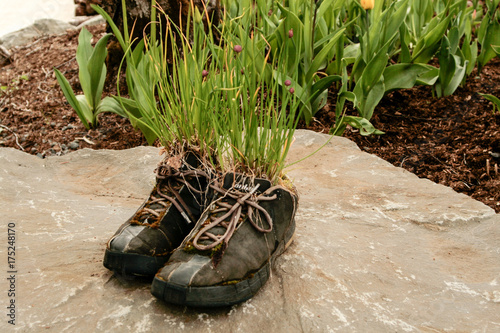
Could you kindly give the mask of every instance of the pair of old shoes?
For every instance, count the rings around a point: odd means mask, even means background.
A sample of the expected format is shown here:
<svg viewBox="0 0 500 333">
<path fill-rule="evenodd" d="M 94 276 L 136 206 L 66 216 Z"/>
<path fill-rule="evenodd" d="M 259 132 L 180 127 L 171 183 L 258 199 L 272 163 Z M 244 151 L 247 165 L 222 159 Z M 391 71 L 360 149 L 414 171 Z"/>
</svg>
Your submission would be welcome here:
<svg viewBox="0 0 500 333">
<path fill-rule="evenodd" d="M 104 259 L 104 267 L 124 275 L 155 276 L 152 285 L 152 294 L 158 298 L 174 304 L 208 307 L 232 305 L 249 299 L 263 286 L 270 276 L 271 267 L 276 257 L 284 251 L 291 241 L 295 228 L 294 218 L 299 198 L 291 186 L 273 185 L 267 180 L 236 173 L 219 174 L 213 170 L 203 167 L 196 155 L 190 153 L 178 167 L 172 167 L 165 159 L 156 170 L 157 183 L 149 197 L 134 215 L 120 227 L 113 237 L 108 241 Z"/>
</svg>

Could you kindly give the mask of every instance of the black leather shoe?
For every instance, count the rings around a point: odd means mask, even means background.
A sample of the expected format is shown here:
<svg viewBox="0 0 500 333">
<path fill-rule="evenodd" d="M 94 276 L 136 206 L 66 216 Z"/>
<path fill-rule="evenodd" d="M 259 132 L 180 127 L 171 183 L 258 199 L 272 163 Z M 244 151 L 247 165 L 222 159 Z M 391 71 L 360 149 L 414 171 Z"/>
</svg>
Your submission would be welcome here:
<svg viewBox="0 0 500 333">
<path fill-rule="evenodd" d="M 170 166 L 163 160 L 155 171 L 157 180 L 156 184 L 149 197 L 141 206 L 134 215 L 121 226 L 112 238 L 108 241 L 103 264 L 107 268 L 124 275 L 153 276 L 167 261 L 172 251 L 179 246 L 195 225 L 206 205 L 207 198 L 206 193 L 210 175 L 205 171 L 199 169 L 200 163 L 194 154 L 189 154 L 178 170 Z"/>
<path fill-rule="evenodd" d="M 271 267 L 276 257 L 283 253 L 292 240 L 295 229 L 295 215 L 298 203 L 298 197 L 294 190 L 281 186 L 272 186 L 269 181 L 262 179 L 255 179 L 239 174 L 226 174 L 222 187 L 210 186 L 216 193 L 216 198 L 205 211 L 194 228 L 178 248 L 174 251 L 166 265 L 156 274 L 152 286 L 152 294 L 158 298 L 170 303 L 192 306 L 211 307 L 232 305 L 249 299 L 265 284 L 270 275 Z"/>
</svg>

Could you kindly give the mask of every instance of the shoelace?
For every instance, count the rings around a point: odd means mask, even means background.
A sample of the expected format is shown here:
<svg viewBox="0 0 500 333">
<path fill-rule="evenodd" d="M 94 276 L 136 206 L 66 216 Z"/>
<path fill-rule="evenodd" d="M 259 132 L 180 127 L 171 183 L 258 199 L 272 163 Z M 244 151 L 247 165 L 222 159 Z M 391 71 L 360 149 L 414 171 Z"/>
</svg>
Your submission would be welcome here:
<svg viewBox="0 0 500 333">
<path fill-rule="evenodd" d="M 181 170 L 175 169 L 165 164 L 161 164 L 155 171 L 157 180 L 158 180 L 155 193 L 152 193 L 147 203 L 138 216 L 139 223 L 143 224 L 145 220 L 146 222 L 151 225 L 158 221 L 169 206 L 168 202 L 174 205 L 183 217 L 188 223 L 196 222 L 196 220 L 189 209 L 177 190 L 183 185 L 187 186 L 192 192 L 199 194 L 203 194 L 203 191 L 195 188 L 185 179 L 190 176 L 199 177 L 209 177 L 204 171 L 198 170 Z M 150 208 L 153 205 L 159 205 L 160 207 L 154 209 Z M 154 221 L 148 221 L 151 216 L 155 217 Z"/>
<path fill-rule="evenodd" d="M 248 220 L 255 229 L 263 233 L 269 233 L 273 228 L 272 219 L 267 211 L 259 205 L 259 201 L 268 201 L 275 200 L 278 195 L 268 196 L 264 195 L 272 191 L 277 187 L 272 187 L 265 192 L 257 196 L 253 194 L 259 188 L 260 184 L 258 184 L 247 193 L 243 193 L 232 189 L 226 190 L 214 185 L 209 185 L 212 189 L 219 193 L 224 197 L 234 199 L 235 203 L 231 204 L 222 200 L 217 201 L 213 204 L 217 207 L 210 212 L 210 222 L 207 224 L 198 232 L 193 240 L 193 246 L 198 250 L 203 251 L 211 249 L 217 246 L 223 242 L 228 243 L 237 227 L 244 208 L 247 210 L 246 215 Z M 259 212 L 263 215 L 268 226 L 267 229 L 260 227 L 255 219 L 254 211 L 257 210 L 257 220 L 261 220 Z M 210 229 L 219 226 L 223 226 L 226 230 L 223 235 L 216 235 L 210 232 Z M 201 244 L 198 241 L 212 240 L 213 242 L 207 245 Z M 226 213 L 218 217 L 213 216 L 216 214 L 226 211 Z M 226 221 L 229 216 L 229 221 Z"/>
</svg>

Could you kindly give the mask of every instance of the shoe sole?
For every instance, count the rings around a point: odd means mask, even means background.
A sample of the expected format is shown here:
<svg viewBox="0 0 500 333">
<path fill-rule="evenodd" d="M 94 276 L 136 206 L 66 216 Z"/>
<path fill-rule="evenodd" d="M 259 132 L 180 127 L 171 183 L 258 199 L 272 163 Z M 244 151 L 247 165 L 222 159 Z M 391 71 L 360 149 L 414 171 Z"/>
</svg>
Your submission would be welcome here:
<svg viewBox="0 0 500 333">
<path fill-rule="evenodd" d="M 217 286 L 199 287 L 182 286 L 165 281 L 156 277 L 154 278 L 151 289 L 151 293 L 156 297 L 170 303 L 179 305 L 199 307 L 220 307 L 229 306 L 246 301 L 254 296 L 258 291 L 268 280 L 271 274 L 271 268 L 274 267 L 276 258 L 282 254 L 291 244 L 293 240 L 295 232 L 295 221 L 293 221 L 284 239 L 279 245 L 268 261 L 255 273 L 251 277 L 233 284 Z"/>
<path fill-rule="evenodd" d="M 121 275 L 148 276 L 153 277 L 165 264 L 168 260 L 169 256 L 164 256 L 160 257 L 156 256 L 150 256 L 131 253 L 116 252 L 106 249 L 103 264 L 106 268 L 115 272 Z"/>
</svg>

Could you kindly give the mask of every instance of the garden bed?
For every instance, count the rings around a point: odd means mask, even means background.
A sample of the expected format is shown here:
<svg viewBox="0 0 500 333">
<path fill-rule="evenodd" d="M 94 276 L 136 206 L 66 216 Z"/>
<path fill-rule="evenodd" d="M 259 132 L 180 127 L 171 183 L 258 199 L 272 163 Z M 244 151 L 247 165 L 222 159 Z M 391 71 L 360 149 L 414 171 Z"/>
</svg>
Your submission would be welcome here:
<svg viewBox="0 0 500 333">
<path fill-rule="evenodd" d="M 380 157 L 419 176 L 450 187 L 481 201 L 500 212 L 500 170 L 496 171 L 500 166 L 500 113 L 493 114 L 491 104 L 482 98 L 478 92 L 500 96 L 500 60 L 496 57 L 485 67 L 480 76 L 476 73 L 470 76 L 465 87 L 457 90 L 454 95 L 438 99 L 432 96 L 432 88 L 420 86 L 413 89 L 396 91 L 385 97 L 376 109 L 372 122 L 376 128 L 382 130 L 387 134 L 379 136 L 363 137 L 355 130 L 348 128 L 344 135 L 357 143 L 361 149 Z M 86 131 L 73 110 L 66 101 L 53 74 L 53 67 L 58 68 L 69 80 L 74 89 L 79 90 L 77 62 L 74 58 L 77 45 L 78 31 L 71 31 L 64 35 L 41 38 L 31 44 L 13 51 L 12 63 L 0 69 L 0 147 L 13 147 L 41 157 L 62 154 L 82 148 L 105 149 L 124 149 L 147 144 L 140 132 L 133 129 L 128 120 L 113 114 L 100 115 L 100 125 L 96 130 Z M 327 133 L 334 119 L 334 92 L 332 88 L 332 103 L 319 112 L 311 125 L 301 127 Z M 95 35 L 99 37 L 104 34 L 104 25 L 88 28 Z M 115 84 L 109 82 L 106 93 L 116 93 Z"/>
</svg>

